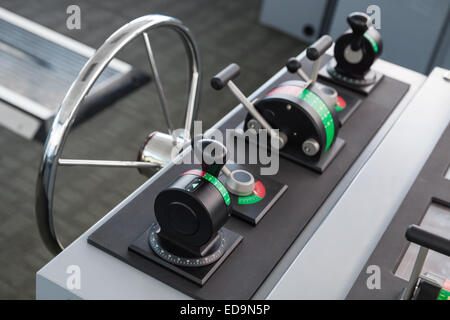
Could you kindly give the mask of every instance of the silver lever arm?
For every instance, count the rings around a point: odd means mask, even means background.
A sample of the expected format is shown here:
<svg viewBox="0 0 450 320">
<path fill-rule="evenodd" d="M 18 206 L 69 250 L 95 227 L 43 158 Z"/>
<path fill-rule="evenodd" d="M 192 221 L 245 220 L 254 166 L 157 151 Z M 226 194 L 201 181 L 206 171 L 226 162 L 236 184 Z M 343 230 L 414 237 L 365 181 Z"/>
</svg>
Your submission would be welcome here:
<svg viewBox="0 0 450 320">
<path fill-rule="evenodd" d="M 407 286 L 402 294 L 401 299 L 404 300 L 408 300 L 412 298 L 414 292 L 420 275 L 428 253 L 428 248 L 427 248 L 420 246 L 419 251 L 416 258 Z"/>
<path fill-rule="evenodd" d="M 125 161 L 103 160 L 77 159 L 62 159 L 60 158 L 57 163 L 62 166 L 72 166 L 105 167 L 128 168 L 150 168 L 159 167 L 156 164 L 147 162 L 139 161 Z"/>
<path fill-rule="evenodd" d="M 289 72 L 292 73 L 297 73 L 297 74 L 301 79 L 305 81 L 306 85 L 304 86 L 306 87 L 311 83 L 311 79 L 309 77 L 302 69 L 302 65 L 300 61 L 295 57 L 290 57 L 286 63 L 286 67 Z"/>
<path fill-rule="evenodd" d="M 284 141 L 281 139 L 279 135 L 261 115 L 256 109 L 253 104 L 249 101 L 239 88 L 231 81 L 229 81 L 227 85 L 235 96 L 247 109 L 250 113 L 268 132 L 271 136 L 279 140 L 280 144 L 280 145 L 284 145 Z"/>
</svg>

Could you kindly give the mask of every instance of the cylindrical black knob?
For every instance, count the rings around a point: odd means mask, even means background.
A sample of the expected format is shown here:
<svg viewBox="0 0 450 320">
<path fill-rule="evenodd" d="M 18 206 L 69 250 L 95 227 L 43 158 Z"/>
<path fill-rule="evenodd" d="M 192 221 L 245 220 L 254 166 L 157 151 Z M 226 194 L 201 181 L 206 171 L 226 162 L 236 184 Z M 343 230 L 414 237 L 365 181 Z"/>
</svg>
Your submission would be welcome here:
<svg viewBox="0 0 450 320">
<path fill-rule="evenodd" d="M 362 38 L 364 34 L 368 29 L 370 24 L 370 17 L 367 15 L 361 12 L 353 12 L 347 17 L 347 21 L 351 28 L 353 33 L 355 36 L 355 40 L 352 42 L 351 47 L 354 51 L 358 50 L 361 48 Z"/>
<path fill-rule="evenodd" d="M 228 152 L 226 147 L 221 143 L 215 140 L 202 138 L 201 136 L 196 136 L 192 141 L 192 147 L 194 151 L 194 155 L 201 161 L 202 166 L 202 170 L 216 177 L 219 175 L 222 168 L 225 164 L 227 159 Z"/>
<path fill-rule="evenodd" d="M 232 80 L 238 76 L 239 76 L 240 72 L 240 68 L 237 64 L 233 63 L 232 63 L 225 68 L 221 71 L 215 76 L 211 79 L 211 85 L 214 89 L 219 90 L 220 90 L 224 87 L 225 87 L 228 82 L 228 81 Z"/>
<path fill-rule="evenodd" d="M 296 73 L 299 68 L 300 70 L 301 66 L 301 62 L 294 57 L 290 57 L 286 64 L 286 67 L 290 73 Z"/>
<path fill-rule="evenodd" d="M 405 236 L 407 240 L 414 243 L 432 250 L 445 255 L 450 256 L 450 239 L 444 238 L 432 233 L 425 230 L 416 225 L 410 225 L 407 230 Z"/>
<path fill-rule="evenodd" d="M 330 48 L 333 43 L 333 39 L 328 35 L 324 35 L 320 38 L 309 47 L 308 46 L 307 53 L 306 52 L 308 59 L 314 61 L 316 60 L 325 53 L 328 48 Z"/>
<path fill-rule="evenodd" d="M 182 248 L 192 253 L 197 256 L 202 256 L 205 250 L 204 246 L 214 239 L 218 231 L 227 221 L 231 212 L 231 207 L 225 198 L 222 190 L 227 190 L 217 181 L 211 181 L 211 178 L 205 179 L 201 170 L 190 170 L 181 175 L 170 185 L 158 194 L 155 200 L 154 207 L 156 218 L 160 227 L 159 236 L 178 248 Z"/>
</svg>

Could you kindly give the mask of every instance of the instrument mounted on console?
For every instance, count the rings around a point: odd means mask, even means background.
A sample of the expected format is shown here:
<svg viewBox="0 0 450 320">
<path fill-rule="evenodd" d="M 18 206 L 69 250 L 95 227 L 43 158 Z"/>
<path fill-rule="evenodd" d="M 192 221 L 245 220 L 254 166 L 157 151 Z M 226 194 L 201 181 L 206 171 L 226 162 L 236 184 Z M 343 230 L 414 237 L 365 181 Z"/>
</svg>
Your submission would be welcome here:
<svg viewBox="0 0 450 320">
<path fill-rule="evenodd" d="M 216 140 L 200 138 L 193 138 L 192 143 L 193 154 L 202 162 L 201 169 L 190 169 L 181 173 L 174 181 L 158 193 L 154 202 L 154 213 L 155 219 L 147 230 L 142 234 L 130 245 L 129 249 L 154 262 L 200 285 L 204 285 L 215 271 L 242 240 L 242 236 L 224 227 L 232 212 L 231 198 L 224 184 L 218 179 L 227 159 L 228 151 L 225 146 Z"/>
<path fill-rule="evenodd" d="M 283 82 L 269 92 L 261 99 L 254 103 L 250 102 L 232 81 L 239 75 L 240 70 L 238 65 L 232 64 L 220 72 L 210 82 L 214 89 L 221 90 L 226 84 L 233 93 L 249 112 L 244 122 L 244 131 L 251 129 L 266 129 L 271 136 L 273 141 L 279 141 L 273 147 L 277 148 L 282 156 L 299 163 L 319 172 L 323 172 L 332 159 L 343 146 L 344 142 L 338 139 L 340 123 L 335 110 L 337 104 L 338 94 L 334 88 L 316 82 L 321 64 L 322 57 L 333 42 L 331 36 L 325 35 L 318 40 L 307 49 L 307 58 L 313 62 L 311 75 L 309 76 L 303 71 L 301 62 L 295 58 L 289 59 L 286 65 L 289 72 L 298 74 L 301 79 Z"/>
<path fill-rule="evenodd" d="M 334 59 L 330 60 L 326 68 L 320 75 L 325 78 L 329 78 L 332 81 L 367 95 L 372 89 L 382 78 L 382 74 L 371 69 L 372 64 L 381 56 L 383 49 L 383 45 L 381 35 L 372 24 L 370 18 L 367 14 L 360 12 L 354 12 L 348 15 L 347 19 L 350 29 L 348 30 L 337 39 L 334 49 Z"/>
</svg>

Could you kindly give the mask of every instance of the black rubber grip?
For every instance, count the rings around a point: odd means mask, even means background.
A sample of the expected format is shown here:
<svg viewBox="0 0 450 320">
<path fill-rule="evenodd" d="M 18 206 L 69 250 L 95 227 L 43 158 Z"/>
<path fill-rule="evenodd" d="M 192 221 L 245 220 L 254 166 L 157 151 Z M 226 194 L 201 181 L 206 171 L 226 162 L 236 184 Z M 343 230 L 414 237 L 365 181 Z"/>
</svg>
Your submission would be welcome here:
<svg viewBox="0 0 450 320">
<path fill-rule="evenodd" d="M 307 55 L 308 59 L 312 60 L 316 60 L 321 56 L 330 48 L 333 43 L 333 39 L 328 35 L 324 35 L 320 38 L 310 46 L 308 47 L 307 51 Z"/>
<path fill-rule="evenodd" d="M 370 18 L 368 15 L 361 12 L 354 12 L 350 14 L 349 14 L 347 18 L 348 23 L 352 29 L 353 33 L 358 36 L 362 36 L 368 29 L 369 25 L 371 22 Z"/>
<path fill-rule="evenodd" d="M 299 68 L 300 70 L 301 66 L 301 62 L 294 57 L 292 57 L 287 61 L 286 66 L 286 67 L 290 73 L 296 73 Z"/>
<path fill-rule="evenodd" d="M 233 63 L 232 63 L 225 68 L 221 71 L 215 76 L 211 79 L 211 85 L 214 89 L 219 90 L 220 90 L 224 87 L 225 87 L 228 82 L 228 81 L 232 80 L 238 76 L 239 76 L 240 72 L 240 68 L 237 64 Z"/>
<path fill-rule="evenodd" d="M 447 239 L 427 231 L 423 229 L 416 225 L 410 225 L 407 230 L 405 236 L 407 240 L 411 242 L 427 248 L 434 251 L 445 255 L 450 256 L 450 239 Z"/>
</svg>

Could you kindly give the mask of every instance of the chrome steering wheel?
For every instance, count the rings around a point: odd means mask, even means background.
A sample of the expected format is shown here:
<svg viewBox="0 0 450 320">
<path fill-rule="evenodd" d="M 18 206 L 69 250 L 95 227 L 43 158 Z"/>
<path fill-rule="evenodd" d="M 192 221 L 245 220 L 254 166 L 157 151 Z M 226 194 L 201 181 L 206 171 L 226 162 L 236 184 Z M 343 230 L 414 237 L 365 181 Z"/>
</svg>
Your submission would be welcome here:
<svg viewBox="0 0 450 320">
<path fill-rule="evenodd" d="M 184 142 L 189 139 L 193 118 L 198 106 L 198 101 L 201 70 L 197 45 L 190 31 L 180 20 L 165 15 L 147 15 L 136 19 L 120 28 L 107 39 L 87 62 L 71 86 L 60 106 L 47 137 L 37 180 L 35 209 L 39 231 L 43 241 L 51 253 L 57 254 L 64 249 L 56 233 L 53 217 L 53 198 L 57 169 L 59 165 L 72 166 L 92 166 L 137 168 L 143 170 L 156 171 L 167 163 L 168 159 L 160 159 L 161 150 L 168 150 L 168 145 Z M 143 146 L 146 152 L 157 156 L 143 157 L 137 161 L 122 161 L 75 159 L 64 159 L 60 158 L 66 139 L 77 115 L 79 107 L 95 82 L 109 63 L 123 47 L 142 34 L 146 47 L 150 65 L 169 130 L 169 135 L 157 132 L 154 145 Z M 172 135 L 173 128 L 167 112 L 167 104 L 151 48 L 147 31 L 160 27 L 167 27 L 176 31 L 180 36 L 185 46 L 188 57 L 191 76 L 185 121 L 184 134 L 182 139 Z M 150 148 L 160 148 L 154 151 Z"/>
</svg>

